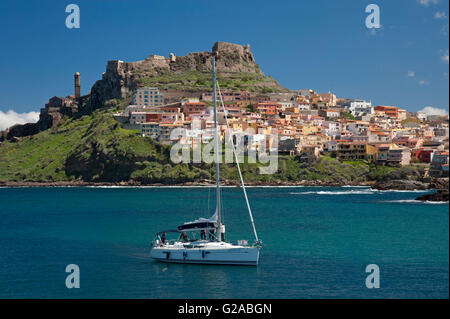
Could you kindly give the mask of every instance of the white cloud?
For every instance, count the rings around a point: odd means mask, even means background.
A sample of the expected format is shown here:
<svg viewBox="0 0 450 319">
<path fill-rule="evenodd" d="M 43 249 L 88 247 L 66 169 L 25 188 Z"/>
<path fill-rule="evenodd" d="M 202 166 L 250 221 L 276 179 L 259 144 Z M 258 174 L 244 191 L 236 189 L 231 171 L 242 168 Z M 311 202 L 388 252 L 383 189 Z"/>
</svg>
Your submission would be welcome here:
<svg viewBox="0 0 450 319">
<path fill-rule="evenodd" d="M 445 109 L 436 108 L 431 106 L 427 106 L 418 112 L 422 112 L 428 115 L 438 115 L 443 116 L 448 115 L 448 111 Z"/>
<path fill-rule="evenodd" d="M 407 74 L 408 77 L 415 77 L 415 72 L 410 70 L 409 70 Z"/>
<path fill-rule="evenodd" d="M 421 5 L 425 6 L 429 6 L 430 4 L 435 5 L 440 1 L 438 0 L 418 0 L 418 3 Z"/>
<path fill-rule="evenodd" d="M 442 50 L 439 51 L 439 54 L 442 54 L 441 59 L 443 62 L 449 64 L 449 50 L 447 49 L 446 51 Z"/>
<path fill-rule="evenodd" d="M 439 11 L 435 13 L 434 17 L 437 19 L 446 19 L 447 17 L 446 13 L 444 11 L 440 12 Z"/>
<path fill-rule="evenodd" d="M 10 110 L 5 113 L 2 111 L 0 111 L 0 130 L 3 130 L 17 124 L 34 123 L 38 121 L 39 117 L 39 112 L 19 113 L 16 112 L 12 110 Z"/>
<path fill-rule="evenodd" d="M 418 81 L 418 84 L 421 86 L 423 86 L 427 84 L 427 81 L 423 80 L 419 80 L 421 81 Z"/>
</svg>

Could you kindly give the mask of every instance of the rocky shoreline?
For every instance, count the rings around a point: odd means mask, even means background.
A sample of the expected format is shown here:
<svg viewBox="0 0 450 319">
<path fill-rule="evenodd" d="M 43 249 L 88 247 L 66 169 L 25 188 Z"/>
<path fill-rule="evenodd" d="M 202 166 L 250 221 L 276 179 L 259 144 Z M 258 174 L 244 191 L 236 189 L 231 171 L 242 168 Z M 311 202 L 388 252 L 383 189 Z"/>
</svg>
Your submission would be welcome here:
<svg viewBox="0 0 450 319">
<path fill-rule="evenodd" d="M 96 182 L 74 181 L 46 182 L 37 182 L 33 181 L 19 182 L 5 181 L 7 182 L 0 182 L 0 187 L 64 187 L 113 186 L 131 186 L 135 187 L 144 186 L 187 186 L 185 187 L 194 186 L 213 186 L 215 185 L 213 181 L 204 181 L 180 183 L 151 183 L 149 184 L 132 181 L 126 182 Z M 350 184 L 345 184 L 333 183 L 318 181 L 308 181 L 304 181 L 294 182 L 278 181 L 270 183 L 260 182 L 245 182 L 246 186 L 325 186 L 336 187 L 343 186 L 372 186 L 373 182 Z M 235 186 L 239 188 L 240 184 L 238 181 L 226 180 L 220 183 L 225 186 Z"/>
<path fill-rule="evenodd" d="M 379 190 L 429 190 L 433 189 L 438 190 L 448 190 L 449 178 L 443 178 L 439 179 L 433 179 L 420 181 L 410 180 L 395 180 L 383 182 L 376 182 L 372 181 L 355 183 L 339 183 L 323 181 L 312 181 L 306 180 L 295 182 L 284 181 L 264 182 L 246 182 L 246 186 L 313 186 L 331 187 L 354 186 L 364 186 Z M 208 180 L 202 180 L 197 182 L 177 183 L 155 183 L 147 184 L 134 181 L 108 182 L 65 181 L 52 182 L 30 181 L 18 182 L 8 181 L 0 181 L 0 187 L 80 187 L 119 186 L 134 186 L 132 187 L 146 186 L 213 186 L 215 182 Z M 239 181 L 230 180 L 226 180 L 221 183 L 225 186 L 240 186 Z"/>
</svg>

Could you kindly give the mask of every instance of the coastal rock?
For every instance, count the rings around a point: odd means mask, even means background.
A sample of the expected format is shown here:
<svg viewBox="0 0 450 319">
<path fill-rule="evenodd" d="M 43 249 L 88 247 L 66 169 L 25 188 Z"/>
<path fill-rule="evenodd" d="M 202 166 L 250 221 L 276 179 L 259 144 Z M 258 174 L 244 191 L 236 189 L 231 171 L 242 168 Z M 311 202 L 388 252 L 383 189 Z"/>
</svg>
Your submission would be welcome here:
<svg viewBox="0 0 450 319">
<path fill-rule="evenodd" d="M 444 190 L 449 188 L 449 178 L 433 178 L 429 183 L 429 188 L 432 189 L 442 189 Z"/>
<path fill-rule="evenodd" d="M 378 182 L 373 185 L 372 187 L 373 189 L 382 190 L 424 190 L 429 189 L 429 185 L 430 184 L 419 181 L 411 180 L 393 180 L 389 181 L 383 182 Z"/>
<path fill-rule="evenodd" d="M 443 202 L 448 202 L 449 200 L 449 191 L 447 190 L 438 190 L 437 192 L 429 194 L 425 194 L 420 196 L 415 199 L 417 200 L 424 201 Z"/>
</svg>

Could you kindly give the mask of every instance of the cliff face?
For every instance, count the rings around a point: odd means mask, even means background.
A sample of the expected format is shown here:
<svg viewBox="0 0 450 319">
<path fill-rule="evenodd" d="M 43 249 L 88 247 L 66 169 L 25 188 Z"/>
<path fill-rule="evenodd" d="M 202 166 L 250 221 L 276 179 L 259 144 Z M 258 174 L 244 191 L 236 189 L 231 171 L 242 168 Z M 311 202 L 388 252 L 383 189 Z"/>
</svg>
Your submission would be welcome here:
<svg viewBox="0 0 450 319">
<path fill-rule="evenodd" d="M 51 98 L 47 104 L 40 111 L 39 119 L 36 123 L 18 124 L 11 127 L 2 134 L 0 134 L 0 141 L 3 139 L 13 140 L 14 137 L 21 137 L 33 135 L 58 125 L 62 120 L 64 115 L 65 116 L 71 117 L 78 112 L 78 108 L 79 104 L 82 104 L 86 97 L 83 97 L 79 99 L 75 99 L 72 95 L 64 98 L 55 96 Z"/>
<path fill-rule="evenodd" d="M 92 109 L 100 108 L 108 99 L 122 99 L 138 87 L 148 84 L 157 86 L 163 89 L 200 90 L 205 89 L 195 81 L 189 79 L 193 77 L 201 78 L 202 84 L 205 77 L 210 77 L 212 52 L 195 52 L 185 56 L 177 57 L 172 54 L 168 57 L 151 55 L 144 60 L 135 62 L 108 61 L 106 71 L 103 75 L 101 80 L 97 81 L 91 89 L 90 105 Z M 275 80 L 266 77 L 256 63 L 249 45 L 245 46 L 222 42 L 216 42 L 211 50 L 216 56 L 216 70 L 219 77 L 236 79 L 242 75 L 250 75 L 253 81 L 252 86 L 258 88 L 269 88 L 276 91 L 285 91 Z"/>
</svg>

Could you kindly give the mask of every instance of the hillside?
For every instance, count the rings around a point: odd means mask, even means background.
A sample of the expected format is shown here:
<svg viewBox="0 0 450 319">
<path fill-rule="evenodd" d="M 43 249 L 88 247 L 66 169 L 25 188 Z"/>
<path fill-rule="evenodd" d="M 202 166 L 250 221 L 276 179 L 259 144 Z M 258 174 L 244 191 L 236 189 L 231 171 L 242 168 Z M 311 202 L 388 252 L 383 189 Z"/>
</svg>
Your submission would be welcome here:
<svg viewBox="0 0 450 319">
<path fill-rule="evenodd" d="M 117 108 L 110 108 L 96 111 L 78 118 L 67 118 L 57 127 L 23 138 L 16 142 L 5 142 L 0 144 L 0 183 L 17 182 L 42 182 L 46 183 L 61 182 L 114 183 L 124 182 L 130 184 L 178 184 L 208 182 L 213 182 L 215 175 L 214 166 L 207 164 L 173 164 L 170 160 L 170 149 L 149 138 L 138 136 L 138 131 L 122 129 L 120 124 L 113 119 L 112 114 Z M 296 157 L 280 157 L 277 173 L 272 175 L 259 175 L 258 164 L 243 164 L 242 169 L 245 181 L 250 184 L 296 184 L 300 183 L 313 184 L 362 184 L 373 181 L 381 181 L 395 179 L 420 179 L 423 173 L 420 168 L 412 167 L 395 168 L 374 166 L 361 162 L 341 163 L 335 159 L 324 157 L 313 164 L 300 163 Z M 238 174 L 235 164 L 221 165 L 222 180 L 228 184 L 238 184 Z"/>
<path fill-rule="evenodd" d="M 34 124 L 17 125 L 10 129 L 4 142 L 0 142 L 0 184 L 37 182 L 44 183 L 99 183 L 154 184 L 213 183 L 216 171 L 212 165 L 202 164 L 173 164 L 170 160 L 170 148 L 148 138 L 140 136 L 137 130 L 125 130 L 113 118 L 113 114 L 130 103 L 131 93 L 140 86 L 155 86 L 178 101 L 182 97 L 191 94 L 198 97 L 200 92 L 211 90 L 211 52 L 196 52 L 180 57 L 171 54 L 167 57 L 151 55 L 145 60 L 135 62 L 109 61 L 101 79 L 95 83 L 89 94 L 78 99 L 71 97 L 62 98 L 54 97 L 41 112 L 40 121 Z M 360 184 L 397 179 L 419 180 L 423 174 L 422 168 L 412 167 L 391 168 L 374 166 L 361 162 L 342 163 L 326 156 L 311 164 L 301 163 L 297 157 L 279 157 L 278 172 L 272 175 L 259 174 L 258 164 L 243 164 L 242 170 L 245 181 L 251 184 L 307 184 L 311 185 L 330 184 L 334 185 L 351 184 Z M 217 60 L 216 67 L 219 81 L 223 89 L 244 90 L 255 92 L 287 92 L 272 78 L 264 74 L 256 63 L 249 46 L 218 42 L 211 49 Z M 221 177 L 226 184 L 238 184 L 238 174 L 235 164 L 221 165 Z"/>
</svg>

